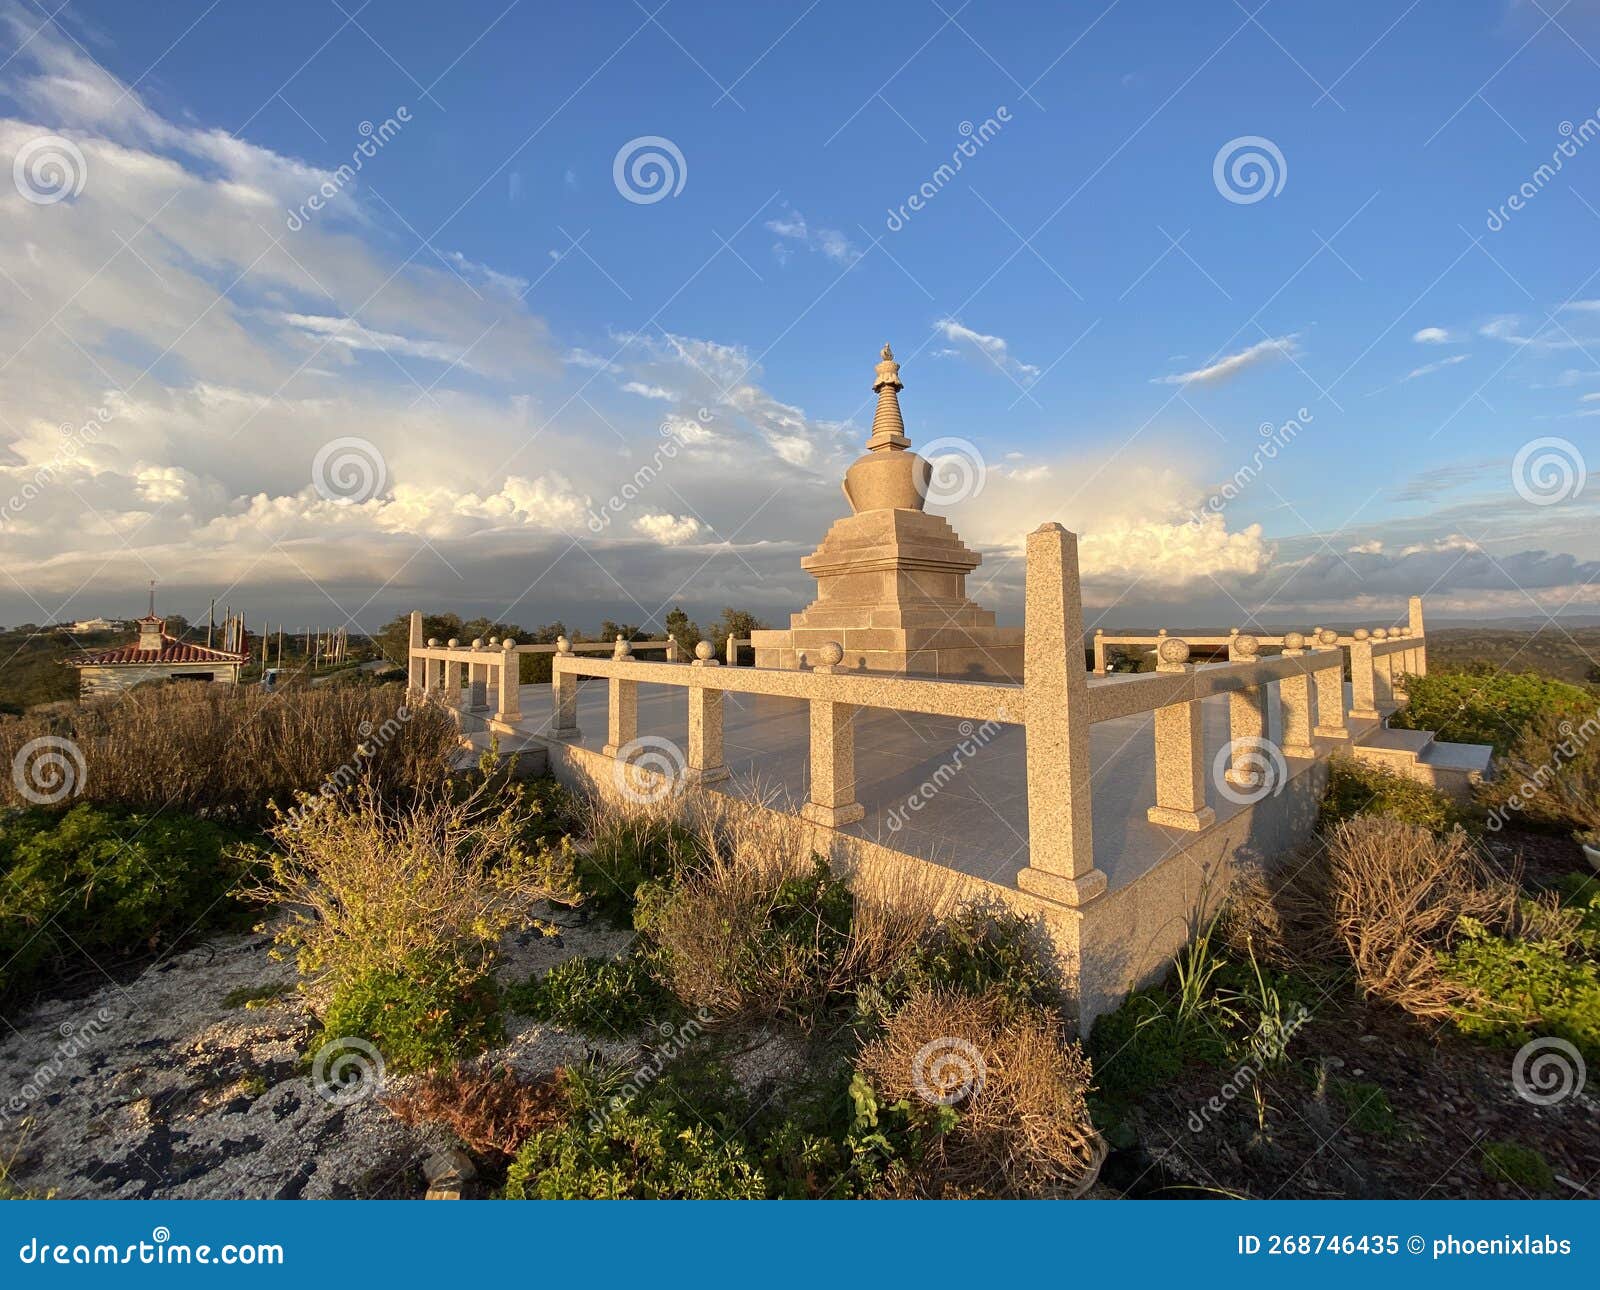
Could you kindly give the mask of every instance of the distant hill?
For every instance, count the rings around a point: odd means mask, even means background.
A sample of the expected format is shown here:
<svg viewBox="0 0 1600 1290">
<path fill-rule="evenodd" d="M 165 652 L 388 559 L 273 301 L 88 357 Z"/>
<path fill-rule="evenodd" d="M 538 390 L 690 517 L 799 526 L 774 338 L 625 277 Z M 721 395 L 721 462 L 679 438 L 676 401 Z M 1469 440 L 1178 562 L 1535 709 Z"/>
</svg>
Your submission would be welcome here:
<svg viewBox="0 0 1600 1290">
<path fill-rule="evenodd" d="M 1428 657 L 1431 666 L 1466 667 L 1482 662 L 1509 671 L 1534 670 L 1573 682 L 1600 683 L 1600 626 L 1577 627 L 1544 623 L 1536 631 L 1491 627 L 1430 627 Z"/>
</svg>

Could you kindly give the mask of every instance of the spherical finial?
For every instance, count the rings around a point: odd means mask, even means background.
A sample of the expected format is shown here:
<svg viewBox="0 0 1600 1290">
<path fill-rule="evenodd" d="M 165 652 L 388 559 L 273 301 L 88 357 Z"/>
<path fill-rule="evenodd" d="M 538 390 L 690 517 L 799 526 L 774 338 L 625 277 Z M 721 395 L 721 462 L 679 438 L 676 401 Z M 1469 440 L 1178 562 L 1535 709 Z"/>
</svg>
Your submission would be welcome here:
<svg viewBox="0 0 1600 1290">
<path fill-rule="evenodd" d="M 1376 629 L 1372 633 L 1372 638 L 1376 640 L 1383 640 L 1387 639 L 1389 634 L 1387 629 L 1381 627 Z"/>
<path fill-rule="evenodd" d="M 1165 637 L 1159 643 L 1157 649 L 1158 663 L 1168 666 L 1175 666 L 1187 663 L 1191 656 L 1191 649 L 1186 641 L 1175 637 Z"/>
<path fill-rule="evenodd" d="M 1363 641 L 1367 640 L 1372 635 L 1367 628 L 1358 628 L 1353 633 L 1354 640 Z"/>
<path fill-rule="evenodd" d="M 893 361 L 894 357 L 891 346 L 886 342 L 883 346 L 881 352 L 881 359 L 885 361 Z"/>
<path fill-rule="evenodd" d="M 1333 646 L 1337 644 L 1338 640 L 1338 633 L 1331 629 L 1319 629 L 1317 636 L 1319 643 L 1325 646 Z"/>
<path fill-rule="evenodd" d="M 822 665 L 830 667 L 836 666 L 843 660 L 843 647 L 837 642 L 830 641 L 823 644 L 819 651 L 819 659 Z"/>
<path fill-rule="evenodd" d="M 715 655 L 715 649 L 711 642 L 703 639 L 696 644 L 694 648 L 695 657 L 703 662 L 710 659 Z"/>
<path fill-rule="evenodd" d="M 1286 650 L 1300 650 L 1304 648 L 1307 639 L 1302 633 L 1291 631 L 1284 635 L 1283 645 Z"/>
<path fill-rule="evenodd" d="M 1231 649 L 1237 657 L 1248 659 L 1258 656 L 1260 649 L 1260 640 L 1252 634 L 1240 632 L 1232 638 Z"/>
<path fill-rule="evenodd" d="M 565 655 L 572 653 L 572 645 L 570 640 L 566 635 L 562 635 L 557 638 L 556 645 L 558 653 Z"/>
<path fill-rule="evenodd" d="M 631 652 L 631 647 L 629 642 L 619 633 L 616 638 L 613 654 L 613 658 L 620 659 L 627 658 Z"/>
<path fill-rule="evenodd" d="M 438 638 L 430 637 L 427 641 L 427 646 L 430 648 L 437 648 L 439 644 Z"/>
<path fill-rule="evenodd" d="M 450 638 L 447 642 L 447 646 L 452 649 L 459 647 L 459 640 L 456 638 Z"/>
<path fill-rule="evenodd" d="M 516 644 L 516 638 L 508 635 L 502 639 L 501 644 L 503 649 L 513 649 Z"/>
<path fill-rule="evenodd" d="M 472 649 L 481 649 L 484 643 L 482 638 L 474 638 L 471 643 Z"/>
<path fill-rule="evenodd" d="M 491 647 L 498 647 L 500 640 L 498 636 L 491 636 L 489 639 L 489 643 Z"/>
</svg>

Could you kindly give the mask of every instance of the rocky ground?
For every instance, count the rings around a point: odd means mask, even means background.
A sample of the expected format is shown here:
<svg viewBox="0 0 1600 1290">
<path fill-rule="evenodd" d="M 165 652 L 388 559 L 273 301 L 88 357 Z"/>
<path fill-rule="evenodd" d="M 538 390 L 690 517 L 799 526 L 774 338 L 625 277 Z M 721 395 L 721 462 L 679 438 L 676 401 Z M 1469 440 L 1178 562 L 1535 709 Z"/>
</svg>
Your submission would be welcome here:
<svg viewBox="0 0 1600 1290">
<path fill-rule="evenodd" d="M 270 959 L 270 937 L 253 934 L 218 938 L 149 968 L 134 979 L 67 1000 L 48 1000 L 8 1022 L 0 1048 L 0 1172 L 14 1189 L 63 1197 L 172 1198 L 420 1197 L 425 1189 L 424 1160 L 449 1143 L 446 1134 L 403 1126 L 378 1100 L 376 1083 L 347 1104 L 320 1093 L 302 1056 L 318 1027 L 306 1003 L 294 990 L 293 966 Z M 571 955 L 616 953 L 629 936 L 576 913 L 551 914 L 562 934 L 550 940 L 533 931 L 509 939 L 502 951 L 501 978 L 508 985 Z M 632 1059 L 629 1042 L 598 1043 L 509 1015 L 507 1044 L 490 1055 L 527 1075 L 543 1074 L 596 1050 L 613 1062 Z M 404 1082 L 390 1079 L 382 1091 L 401 1092 Z"/>
</svg>

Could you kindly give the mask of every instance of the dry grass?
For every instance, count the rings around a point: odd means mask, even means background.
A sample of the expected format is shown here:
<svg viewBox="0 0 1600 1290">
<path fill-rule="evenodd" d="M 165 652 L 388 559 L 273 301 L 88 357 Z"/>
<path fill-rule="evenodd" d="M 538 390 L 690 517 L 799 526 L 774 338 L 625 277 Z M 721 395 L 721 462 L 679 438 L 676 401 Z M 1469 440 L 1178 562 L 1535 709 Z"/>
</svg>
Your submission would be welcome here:
<svg viewBox="0 0 1600 1290">
<path fill-rule="evenodd" d="M 1516 877 L 1496 870 L 1459 827 L 1440 836 L 1421 826 L 1367 814 L 1340 822 L 1327 834 L 1325 854 L 1274 873 L 1243 878 L 1231 892 L 1231 939 L 1242 945 L 1245 936 L 1272 963 L 1290 970 L 1347 958 L 1364 993 L 1423 1018 L 1444 1018 L 1469 1001 L 1461 988 L 1438 971 L 1438 955 L 1457 940 L 1465 919 L 1495 931 L 1526 928 L 1530 916 L 1521 911 Z"/>
<path fill-rule="evenodd" d="M 87 702 L 63 714 L 27 716 L 0 720 L 0 756 L 8 765 L 24 743 L 44 734 L 70 739 L 82 752 L 86 766 L 81 795 L 85 799 L 260 823 L 269 819 L 269 800 L 286 806 L 296 792 L 315 792 L 326 782 L 346 783 L 361 773 L 385 795 L 439 781 L 459 740 L 453 722 L 440 706 L 429 704 L 410 709 L 402 686 L 294 688 L 270 694 L 251 686 L 197 685 L 146 686 L 121 696 Z M 4 802 L 22 804 L 12 776 L 0 779 Z"/>
<path fill-rule="evenodd" d="M 383 1099 L 383 1104 L 408 1126 L 435 1122 L 449 1128 L 471 1153 L 508 1162 L 532 1133 L 555 1126 L 569 1113 L 568 1101 L 560 1089 L 561 1072 L 534 1083 L 521 1082 L 512 1071 L 485 1061 L 461 1064 L 450 1070 L 422 1076 L 403 1094 Z"/>
<path fill-rule="evenodd" d="M 371 786 L 363 784 L 295 820 L 284 815 L 270 832 L 278 849 L 270 860 L 266 878 L 243 895 L 288 911 L 277 940 L 295 949 L 302 974 L 314 980 L 350 981 L 369 973 L 404 970 L 409 962 L 441 953 L 470 965 L 488 954 L 506 931 L 531 920 L 533 907 L 541 900 L 577 901 L 569 886 L 564 854 L 527 841 L 533 814 L 516 797 L 496 795 L 483 788 L 462 799 L 444 787 L 423 790 L 404 808 L 385 805 Z"/>
<path fill-rule="evenodd" d="M 762 1018 L 786 1015 L 807 1024 L 837 1000 L 870 980 L 887 978 L 923 941 L 946 894 L 940 877 L 909 870 L 896 889 L 856 896 L 826 867 L 830 857 L 816 851 L 814 831 L 803 819 L 772 813 L 721 795 L 705 794 L 686 804 L 686 817 L 704 855 L 650 919 L 649 933 L 661 951 L 666 980 L 688 1007 L 704 1007 L 720 1017 Z"/>
<path fill-rule="evenodd" d="M 977 996 L 919 990 L 891 1019 L 884 1034 L 863 1048 L 857 1066 L 885 1099 L 950 1105 L 960 1116 L 953 1130 L 934 1139 L 913 1180 L 915 1194 L 932 1197 L 1081 1195 L 1096 1179 L 1106 1148 L 1092 1125 L 1086 1101 L 1092 1071 L 1078 1043 L 1064 1041 L 1057 1019 L 1045 1009 L 1016 1010 L 996 991 Z"/>
</svg>

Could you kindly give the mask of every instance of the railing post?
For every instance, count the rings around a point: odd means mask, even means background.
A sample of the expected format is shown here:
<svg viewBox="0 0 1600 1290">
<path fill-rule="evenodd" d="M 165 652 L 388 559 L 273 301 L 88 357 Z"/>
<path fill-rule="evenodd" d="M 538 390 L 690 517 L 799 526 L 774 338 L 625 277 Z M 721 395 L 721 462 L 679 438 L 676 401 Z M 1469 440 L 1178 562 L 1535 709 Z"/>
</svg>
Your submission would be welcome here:
<svg viewBox="0 0 1600 1290">
<path fill-rule="evenodd" d="M 1365 627 L 1354 630 L 1349 652 L 1352 692 L 1352 704 L 1347 715 L 1354 720 L 1377 720 L 1381 715 L 1376 706 L 1375 678 L 1371 634 Z"/>
<path fill-rule="evenodd" d="M 1422 599 L 1419 595 L 1409 598 L 1408 615 L 1408 625 L 1411 635 L 1417 638 L 1419 642 L 1411 668 L 1412 673 L 1419 677 L 1427 676 L 1426 643 Z"/>
<path fill-rule="evenodd" d="M 494 719 L 507 724 L 517 724 L 521 719 L 520 700 L 520 657 L 516 652 L 516 643 L 513 637 L 507 636 L 501 643 L 501 656 L 499 666 L 499 683 L 497 689 L 497 709 Z"/>
<path fill-rule="evenodd" d="M 580 731 L 577 722 L 577 705 L 578 675 L 561 669 L 559 659 L 573 656 L 571 641 L 563 635 L 556 641 L 556 656 L 552 661 L 553 715 L 551 737 L 562 740 L 572 740 L 579 737 Z"/>
<path fill-rule="evenodd" d="M 473 711 L 487 710 L 488 705 L 487 693 L 490 668 L 487 661 L 481 662 L 475 660 L 468 665 L 468 708 Z M 475 638 L 472 642 L 472 649 L 476 652 L 484 649 L 482 638 Z"/>
<path fill-rule="evenodd" d="M 824 699 L 810 699 L 809 704 L 810 785 L 809 799 L 802 808 L 802 817 L 825 827 L 838 828 L 864 818 L 865 809 L 856 799 L 853 722 L 855 706 Z M 832 673 L 843 657 L 842 646 L 832 641 L 825 643 L 818 652 L 819 662 L 811 670 L 825 674 Z"/>
<path fill-rule="evenodd" d="M 1333 661 L 1314 672 L 1317 712 L 1317 722 L 1313 733 L 1319 737 L 1341 739 L 1350 738 L 1345 719 L 1343 677 L 1343 652 L 1338 643 L 1338 633 L 1328 629 L 1317 629 L 1316 638 L 1323 651 L 1332 651 Z"/>
<path fill-rule="evenodd" d="M 1394 662 L 1396 655 L 1391 653 L 1374 656 L 1374 685 L 1377 710 L 1384 713 L 1396 707 L 1394 675 Z M 1390 638 L 1387 629 L 1380 627 L 1371 632 L 1374 643 L 1384 643 Z"/>
<path fill-rule="evenodd" d="M 1229 693 L 1230 765 L 1224 773 L 1225 780 L 1236 787 L 1254 792 L 1261 784 L 1260 749 L 1267 741 L 1266 687 L 1258 684 L 1243 687 Z M 1230 634 L 1228 662 L 1254 662 L 1259 658 L 1260 644 L 1255 635 L 1234 630 Z"/>
<path fill-rule="evenodd" d="M 680 662 L 680 653 L 678 644 L 675 638 L 669 636 L 665 648 L 665 661 L 672 663 Z"/>
<path fill-rule="evenodd" d="M 439 687 L 439 666 L 432 658 L 423 658 L 422 663 L 422 688 L 425 695 L 432 695 Z M 432 649 L 438 646 L 438 638 L 429 638 L 426 643 L 427 648 Z"/>
<path fill-rule="evenodd" d="M 1107 889 L 1106 874 L 1094 866 L 1090 769 L 1088 687 L 1083 648 L 1083 624 L 1076 536 L 1052 521 L 1028 535 L 1025 602 L 1024 681 L 1026 716 L 1026 769 L 1029 827 L 1029 866 L 1018 875 L 1018 886 L 1030 893 L 1073 906 L 1084 905 Z"/>
<path fill-rule="evenodd" d="M 601 750 L 605 755 L 615 757 L 637 740 L 637 682 L 612 676 L 608 682 L 608 740 Z"/>
<path fill-rule="evenodd" d="M 1154 824 L 1191 831 L 1201 831 L 1215 822 L 1215 811 L 1205 804 L 1205 774 L 1203 744 L 1202 703 L 1199 699 L 1174 703 L 1154 711 L 1156 804 L 1147 810 L 1147 818 Z M 1157 672 L 1193 673 L 1189 647 L 1182 639 L 1168 637 L 1157 648 Z"/>
<path fill-rule="evenodd" d="M 1106 675 L 1106 657 L 1104 639 L 1104 629 L 1096 629 L 1093 642 L 1094 660 L 1094 674 L 1101 675 Z"/>
<path fill-rule="evenodd" d="M 1307 673 L 1280 679 L 1279 694 L 1283 733 L 1281 751 L 1287 757 L 1314 758 L 1317 752 L 1312 742 L 1311 678 Z M 1284 634 L 1282 654 L 1286 657 L 1298 658 L 1306 655 L 1306 637 L 1297 631 Z"/>
<path fill-rule="evenodd" d="M 727 778 L 729 773 L 723 761 L 723 691 L 710 685 L 691 683 L 688 689 L 688 760 L 685 777 L 689 783 L 708 783 Z M 690 667 L 701 670 L 696 674 L 705 678 L 708 669 L 719 667 L 711 641 L 701 640 L 695 647 L 696 658 L 690 663 Z"/>
<path fill-rule="evenodd" d="M 458 721 L 463 708 L 462 671 L 462 663 L 452 658 L 447 658 L 443 665 L 442 685 L 445 704 Z M 447 649 L 454 650 L 459 648 L 459 639 L 451 638 L 446 643 Z"/>
<path fill-rule="evenodd" d="M 409 624 L 408 649 L 408 689 L 413 693 L 420 693 L 426 689 L 425 660 L 418 657 L 416 652 L 424 646 L 422 611 L 411 612 Z"/>
<path fill-rule="evenodd" d="M 726 666 L 737 666 L 737 639 L 735 634 L 730 633 L 726 640 L 725 657 Z"/>
</svg>

